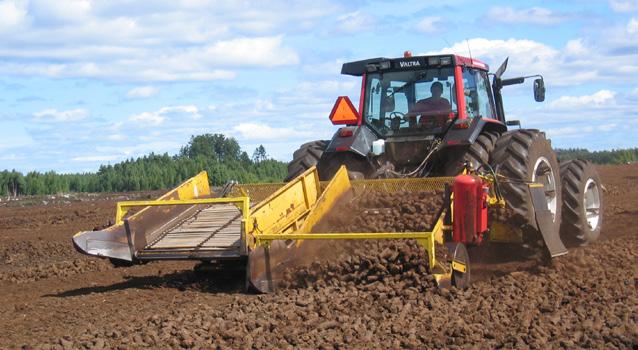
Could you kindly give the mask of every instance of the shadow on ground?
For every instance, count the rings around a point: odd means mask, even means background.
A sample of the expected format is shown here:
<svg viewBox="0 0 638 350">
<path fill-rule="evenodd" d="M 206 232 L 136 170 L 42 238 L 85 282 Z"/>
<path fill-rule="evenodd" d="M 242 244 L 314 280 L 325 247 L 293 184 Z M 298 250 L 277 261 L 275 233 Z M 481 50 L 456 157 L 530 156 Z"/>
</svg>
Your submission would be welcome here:
<svg viewBox="0 0 638 350">
<path fill-rule="evenodd" d="M 234 293 L 246 293 L 245 284 L 245 272 L 241 271 L 209 271 L 201 272 L 190 270 L 186 270 L 158 276 L 125 276 L 125 281 L 109 285 L 79 288 L 52 294 L 45 295 L 45 297 L 69 297 L 93 294 L 94 293 L 107 293 L 121 290 L 134 289 L 148 289 L 167 288 L 176 289 L 182 291 L 193 291 L 217 293 L 217 292 Z"/>
</svg>

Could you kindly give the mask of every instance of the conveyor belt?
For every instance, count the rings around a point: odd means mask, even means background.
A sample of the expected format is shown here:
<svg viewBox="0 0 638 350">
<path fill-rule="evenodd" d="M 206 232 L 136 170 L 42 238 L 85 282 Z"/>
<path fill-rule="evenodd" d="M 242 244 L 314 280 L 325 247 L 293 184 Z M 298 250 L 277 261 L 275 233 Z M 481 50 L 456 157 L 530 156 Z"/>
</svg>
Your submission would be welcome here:
<svg viewBox="0 0 638 350">
<path fill-rule="evenodd" d="M 138 253 L 138 258 L 142 260 L 210 258 L 229 258 L 240 257 L 242 216 L 240 210 L 233 204 L 215 204 L 197 211 L 192 215 L 171 228 L 160 234 L 158 239 L 148 244 L 146 248 Z"/>
</svg>

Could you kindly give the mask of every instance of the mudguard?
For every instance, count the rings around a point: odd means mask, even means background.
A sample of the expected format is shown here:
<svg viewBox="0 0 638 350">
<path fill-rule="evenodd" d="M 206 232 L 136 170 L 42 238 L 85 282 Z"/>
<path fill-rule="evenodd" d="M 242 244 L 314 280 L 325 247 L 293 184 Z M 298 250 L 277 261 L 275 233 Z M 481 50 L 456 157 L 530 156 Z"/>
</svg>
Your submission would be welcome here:
<svg viewBox="0 0 638 350">
<path fill-rule="evenodd" d="M 370 152 L 372 147 L 372 143 L 379 138 L 366 126 L 350 126 L 342 129 L 348 129 L 352 130 L 352 136 L 341 136 L 341 129 L 334 134 L 332 139 L 323 153 L 346 152 L 351 152 L 363 157 L 366 157 Z"/>
<path fill-rule="evenodd" d="M 555 257 L 567 254 L 567 250 L 560 238 L 558 230 L 553 229 L 554 225 L 552 225 L 552 215 L 550 211 L 547 207 L 547 203 L 545 197 L 544 186 L 537 184 L 529 184 L 528 187 L 532 200 L 537 226 L 540 232 L 551 257 Z"/>
<path fill-rule="evenodd" d="M 488 119 L 478 118 L 473 118 L 468 128 L 462 129 L 457 129 L 451 128 L 445 135 L 442 143 L 444 147 L 467 146 L 474 143 L 483 130 L 488 129 L 494 130 L 499 132 L 503 132 L 507 131 L 507 127 L 503 124 L 497 121 Z"/>
</svg>

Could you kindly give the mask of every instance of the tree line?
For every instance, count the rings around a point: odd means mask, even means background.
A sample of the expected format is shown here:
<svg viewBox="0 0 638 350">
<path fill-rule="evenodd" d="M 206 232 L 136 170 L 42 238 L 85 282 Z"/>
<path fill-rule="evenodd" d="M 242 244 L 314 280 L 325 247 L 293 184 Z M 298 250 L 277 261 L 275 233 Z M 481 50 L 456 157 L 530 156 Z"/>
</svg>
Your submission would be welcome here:
<svg viewBox="0 0 638 350">
<path fill-rule="evenodd" d="M 207 171 L 211 185 L 220 186 L 231 180 L 247 183 L 281 181 L 287 174 L 286 163 L 269 159 L 264 146 L 259 146 L 251 156 L 241 149 L 237 141 L 220 134 L 206 134 L 192 137 L 186 146 L 182 147 L 177 155 L 171 156 L 167 154 L 151 154 L 135 159 L 131 159 L 112 165 L 102 165 L 96 173 L 61 174 L 52 171 L 46 172 L 30 172 L 26 174 L 13 170 L 0 171 L 0 195 L 5 196 L 36 195 L 75 192 L 122 192 L 171 188 L 191 177 L 203 170 Z M 571 148 L 555 150 L 560 161 L 578 158 L 586 159 L 598 164 L 621 164 L 638 162 L 638 148 L 591 152 L 586 149 Z"/>
<path fill-rule="evenodd" d="M 211 185 L 216 186 L 222 185 L 231 180 L 247 183 L 281 181 L 287 174 L 286 163 L 269 158 L 264 147 L 260 145 L 251 156 L 241 149 L 237 141 L 220 134 L 206 134 L 192 137 L 186 146 L 182 147 L 177 155 L 161 154 L 151 154 L 135 159 L 131 159 L 112 165 L 102 165 L 96 173 L 61 174 L 52 171 L 46 172 L 30 172 L 26 174 L 13 170 L 0 172 L 0 196 L 11 196 L 51 194 L 74 192 L 122 192 L 171 188 L 200 172 L 206 169 Z"/>
<path fill-rule="evenodd" d="M 585 159 L 597 164 L 617 164 L 638 163 L 638 148 L 621 149 L 613 150 L 594 151 L 592 152 L 586 149 L 576 148 L 571 148 L 567 149 L 556 149 L 557 156 L 560 161 L 570 160 L 577 158 Z"/>
</svg>

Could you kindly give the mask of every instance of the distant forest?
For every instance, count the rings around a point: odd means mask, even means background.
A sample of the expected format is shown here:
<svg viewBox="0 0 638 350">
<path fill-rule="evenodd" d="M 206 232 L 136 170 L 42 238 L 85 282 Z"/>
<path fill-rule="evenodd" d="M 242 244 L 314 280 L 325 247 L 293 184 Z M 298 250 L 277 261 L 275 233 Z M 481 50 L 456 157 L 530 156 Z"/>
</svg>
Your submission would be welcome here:
<svg viewBox="0 0 638 350">
<path fill-rule="evenodd" d="M 5 196 L 52 194 L 74 192 L 122 192 L 171 188 L 203 170 L 207 171 L 211 185 L 219 186 L 233 179 L 242 183 L 269 182 L 281 181 L 287 174 L 286 163 L 269 159 L 264 146 L 259 146 L 251 156 L 241 149 L 237 141 L 220 134 L 205 134 L 205 135 L 193 136 L 186 146 L 182 147 L 179 154 L 172 156 L 165 154 L 151 154 L 140 158 L 127 160 L 113 165 L 102 165 L 96 173 L 68 174 L 58 174 L 52 171 L 43 173 L 30 171 L 26 175 L 16 171 L 0 171 L 0 195 Z"/>
<path fill-rule="evenodd" d="M 241 149 L 237 141 L 220 134 L 207 134 L 191 137 L 190 141 L 175 156 L 153 154 L 111 165 L 102 165 L 96 173 L 66 174 L 58 174 L 52 171 L 43 173 L 39 172 L 30 172 L 25 175 L 16 171 L 0 171 L 0 196 L 36 195 L 75 192 L 122 192 L 171 188 L 203 170 L 207 170 L 211 184 L 217 186 L 222 185 L 231 180 L 235 180 L 242 183 L 271 182 L 281 181 L 287 174 L 286 163 L 268 158 L 265 148 L 260 145 L 251 156 Z M 560 161 L 578 158 L 586 159 L 598 164 L 621 164 L 638 162 L 638 148 L 591 152 L 585 149 L 556 149 Z"/>
<path fill-rule="evenodd" d="M 586 149 L 571 148 L 569 149 L 556 149 L 556 151 L 559 161 L 563 161 L 578 158 L 588 160 L 597 164 L 615 164 L 638 163 L 638 148 L 597 151 L 591 152 Z"/>
</svg>

